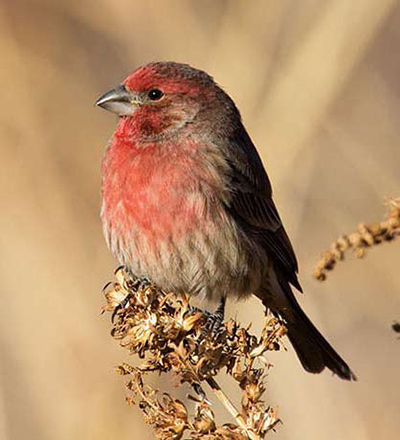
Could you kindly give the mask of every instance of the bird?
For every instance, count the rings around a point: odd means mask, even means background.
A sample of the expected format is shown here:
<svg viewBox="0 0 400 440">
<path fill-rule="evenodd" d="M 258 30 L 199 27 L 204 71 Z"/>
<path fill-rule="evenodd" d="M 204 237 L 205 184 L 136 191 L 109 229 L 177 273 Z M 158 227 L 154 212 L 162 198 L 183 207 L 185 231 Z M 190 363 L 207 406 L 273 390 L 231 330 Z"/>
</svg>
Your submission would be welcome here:
<svg viewBox="0 0 400 440">
<path fill-rule="evenodd" d="M 206 72 L 182 63 L 158 61 L 140 66 L 121 83 L 100 97 L 94 104 L 118 116 L 117 128 L 106 149 L 102 163 L 102 198 L 101 217 L 106 241 L 115 258 L 139 277 L 149 279 L 162 289 L 195 296 L 201 300 L 217 300 L 220 304 L 215 315 L 223 318 L 226 298 L 241 300 L 255 294 L 269 311 L 284 321 L 289 339 L 304 369 L 312 373 L 320 373 L 326 368 L 343 380 L 356 380 L 355 374 L 317 329 L 299 305 L 293 289 L 302 292 L 298 277 L 298 263 L 292 246 L 272 197 L 272 186 L 259 154 L 244 125 L 239 111 L 233 100 Z"/>
</svg>

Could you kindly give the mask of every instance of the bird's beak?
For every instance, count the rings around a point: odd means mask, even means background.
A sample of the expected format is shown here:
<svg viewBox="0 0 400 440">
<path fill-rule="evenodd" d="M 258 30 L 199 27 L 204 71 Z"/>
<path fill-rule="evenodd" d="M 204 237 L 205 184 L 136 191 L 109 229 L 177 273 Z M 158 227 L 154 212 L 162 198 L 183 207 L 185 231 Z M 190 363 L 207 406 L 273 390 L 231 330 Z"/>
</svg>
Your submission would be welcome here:
<svg viewBox="0 0 400 440">
<path fill-rule="evenodd" d="M 131 116 L 134 112 L 138 104 L 134 97 L 132 93 L 128 91 L 125 85 L 120 85 L 115 88 L 107 92 L 96 100 L 95 105 L 100 107 L 111 112 L 120 116 Z"/>
</svg>

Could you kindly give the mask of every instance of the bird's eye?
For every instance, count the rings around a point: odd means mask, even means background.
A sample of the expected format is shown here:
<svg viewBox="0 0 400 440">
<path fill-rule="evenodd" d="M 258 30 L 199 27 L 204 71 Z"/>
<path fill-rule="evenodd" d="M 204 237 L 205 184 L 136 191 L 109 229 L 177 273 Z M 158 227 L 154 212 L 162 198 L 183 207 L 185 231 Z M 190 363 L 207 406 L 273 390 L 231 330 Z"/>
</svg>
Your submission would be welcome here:
<svg viewBox="0 0 400 440">
<path fill-rule="evenodd" d="M 148 95 L 149 99 L 153 101 L 157 101 L 161 99 L 164 95 L 164 94 L 161 90 L 157 89 L 151 89 L 148 93 Z"/>
</svg>

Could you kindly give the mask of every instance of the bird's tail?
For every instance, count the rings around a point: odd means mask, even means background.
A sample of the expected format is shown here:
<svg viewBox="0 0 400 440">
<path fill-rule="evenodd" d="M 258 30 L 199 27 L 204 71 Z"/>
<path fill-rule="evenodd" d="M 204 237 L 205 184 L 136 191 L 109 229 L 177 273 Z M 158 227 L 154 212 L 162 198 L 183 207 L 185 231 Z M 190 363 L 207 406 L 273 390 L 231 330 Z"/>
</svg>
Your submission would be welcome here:
<svg viewBox="0 0 400 440">
<path fill-rule="evenodd" d="M 341 378 L 347 380 L 358 380 L 347 364 L 327 341 L 313 324 L 301 308 L 289 286 L 290 293 L 286 291 L 286 298 L 290 304 L 279 311 L 279 315 L 283 317 L 286 322 L 289 339 L 293 346 L 301 363 L 306 371 L 313 373 L 319 373 L 326 367 Z"/>
</svg>

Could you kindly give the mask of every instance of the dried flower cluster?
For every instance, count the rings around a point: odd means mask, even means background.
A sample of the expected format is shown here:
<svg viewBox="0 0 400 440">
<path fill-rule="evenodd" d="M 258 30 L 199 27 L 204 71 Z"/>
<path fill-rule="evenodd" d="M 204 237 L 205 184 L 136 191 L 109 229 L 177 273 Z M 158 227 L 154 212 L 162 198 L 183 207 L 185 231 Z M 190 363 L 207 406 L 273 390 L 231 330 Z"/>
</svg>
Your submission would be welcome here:
<svg viewBox="0 0 400 440">
<path fill-rule="evenodd" d="M 257 338 L 232 320 L 224 324 L 219 332 L 213 335 L 202 332 L 208 315 L 190 307 L 186 297 L 161 291 L 149 282 L 143 282 L 132 275 L 123 267 L 116 270 L 116 281 L 107 285 L 104 290 L 107 303 L 104 310 L 113 313 L 113 328 L 111 333 L 130 353 L 138 355 L 143 360 L 139 368 L 124 364 L 117 369 L 120 374 L 128 376 L 127 387 L 129 391 L 128 402 L 137 403 L 144 415 L 145 421 L 152 426 L 158 439 L 181 439 L 184 433 L 186 438 L 211 440 L 218 439 L 262 439 L 277 423 L 276 411 L 265 404 L 263 400 L 265 371 L 270 366 L 263 355 L 267 350 L 280 350 L 280 338 L 285 334 L 285 328 L 277 318 L 266 317 L 261 337 Z M 190 415 L 185 404 L 166 393 L 161 393 L 144 382 L 148 372 L 173 373 L 177 384 L 189 383 L 197 395 L 188 397 L 197 403 L 194 414 Z M 222 369 L 237 382 L 242 392 L 241 411 L 237 409 L 216 381 L 216 376 Z M 203 387 L 206 383 L 234 418 L 234 422 L 218 426 L 213 413 L 211 404 Z"/>
<path fill-rule="evenodd" d="M 380 223 L 369 225 L 362 223 L 358 226 L 357 231 L 347 235 L 343 235 L 332 244 L 329 250 L 323 253 L 321 258 L 317 263 L 313 272 L 313 276 L 318 280 L 322 281 L 326 279 L 328 271 L 332 270 L 338 261 L 343 261 L 346 252 L 351 249 L 357 258 L 364 258 L 367 248 L 384 242 L 391 241 L 400 235 L 400 198 L 396 199 L 388 199 L 387 204 L 389 207 L 389 212 L 386 218 Z"/>
</svg>

